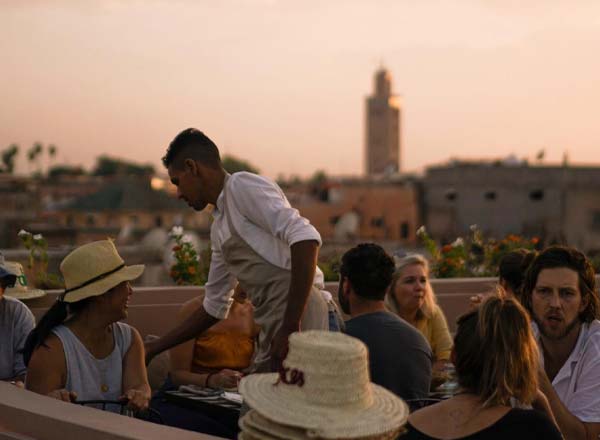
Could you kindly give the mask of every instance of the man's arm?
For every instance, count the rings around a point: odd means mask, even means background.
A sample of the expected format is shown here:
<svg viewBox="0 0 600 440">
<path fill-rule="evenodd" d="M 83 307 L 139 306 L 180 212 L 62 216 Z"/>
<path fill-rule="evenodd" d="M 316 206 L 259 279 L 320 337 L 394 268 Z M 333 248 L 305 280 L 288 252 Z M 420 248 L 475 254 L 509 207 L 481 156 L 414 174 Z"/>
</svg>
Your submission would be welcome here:
<svg viewBox="0 0 600 440">
<path fill-rule="evenodd" d="M 569 409 L 565 406 L 556 392 L 545 372 L 540 368 L 539 375 L 539 389 L 547 398 L 559 428 L 566 439 L 571 440 L 580 440 L 597 439 L 600 435 L 600 423 L 591 423 L 583 422 L 569 411 Z"/>
<path fill-rule="evenodd" d="M 179 324 L 165 335 L 155 340 L 145 342 L 146 358 L 146 365 L 150 362 L 154 356 L 164 351 L 195 337 L 209 328 L 220 320 L 207 313 L 203 305 L 197 311 Z"/>
<path fill-rule="evenodd" d="M 299 241 L 290 247 L 291 253 L 291 278 L 287 304 L 281 327 L 273 338 L 271 349 L 271 364 L 273 371 L 277 371 L 280 367 L 283 360 L 287 354 L 288 346 L 288 339 L 290 334 L 300 330 L 300 325 L 307 301 L 312 285 L 316 268 L 319 243 L 315 240 Z"/>
</svg>

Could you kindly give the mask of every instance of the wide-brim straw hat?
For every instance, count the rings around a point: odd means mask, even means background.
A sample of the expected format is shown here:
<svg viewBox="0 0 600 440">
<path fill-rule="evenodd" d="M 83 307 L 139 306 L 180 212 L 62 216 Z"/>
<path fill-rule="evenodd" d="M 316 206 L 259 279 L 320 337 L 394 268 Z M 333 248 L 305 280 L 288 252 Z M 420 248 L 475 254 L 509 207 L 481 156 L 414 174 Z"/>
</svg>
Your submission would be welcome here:
<svg viewBox="0 0 600 440">
<path fill-rule="evenodd" d="M 103 240 L 86 244 L 74 250 L 64 258 L 60 265 L 60 270 L 63 276 L 65 284 L 65 291 L 62 296 L 62 300 L 68 303 L 76 302 L 86 298 L 101 295 L 124 281 L 131 281 L 139 277 L 143 273 L 145 266 L 141 265 L 126 266 L 111 240 Z"/>
<path fill-rule="evenodd" d="M 307 331 L 291 334 L 289 341 L 289 350 L 280 373 L 254 374 L 243 378 L 240 384 L 240 391 L 246 403 L 264 417 L 278 424 L 305 429 L 308 437 L 325 439 L 344 438 L 351 439 L 369 437 L 397 431 L 405 424 L 409 411 L 407 405 L 397 396 L 384 388 L 370 382 L 367 347 L 357 339 L 337 332 Z"/>
<path fill-rule="evenodd" d="M 255 410 L 250 410 L 240 419 L 239 424 L 242 431 L 247 437 L 258 440 L 314 440 L 317 438 L 311 435 L 306 429 L 279 424 L 264 417 Z M 360 438 L 360 440 L 394 440 L 398 437 L 400 429 L 388 432 Z"/>
<path fill-rule="evenodd" d="M 29 287 L 28 283 L 22 264 L 18 262 L 6 261 L 4 264 L 7 270 L 16 275 L 16 280 L 14 286 L 5 289 L 5 295 L 21 300 L 28 300 L 43 297 L 47 293 L 43 290 Z"/>
</svg>

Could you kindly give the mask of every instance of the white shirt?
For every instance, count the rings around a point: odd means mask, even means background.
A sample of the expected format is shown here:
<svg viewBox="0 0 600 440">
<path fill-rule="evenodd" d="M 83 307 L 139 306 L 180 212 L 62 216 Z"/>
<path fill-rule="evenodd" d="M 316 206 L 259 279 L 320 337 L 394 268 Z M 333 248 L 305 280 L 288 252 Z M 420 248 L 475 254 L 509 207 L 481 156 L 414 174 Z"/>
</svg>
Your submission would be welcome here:
<svg viewBox="0 0 600 440">
<path fill-rule="evenodd" d="M 561 400 L 571 413 L 583 422 L 596 423 L 600 422 L 600 320 L 595 320 L 590 323 L 582 324 L 579 336 L 575 346 L 569 357 L 552 381 L 552 385 Z M 539 344 L 539 329 L 533 324 L 534 331 Z M 540 354 L 542 366 L 544 361 L 540 345 Z"/>
<path fill-rule="evenodd" d="M 269 263 L 287 270 L 291 270 L 291 255 L 290 246 L 300 241 L 315 240 L 321 245 L 321 237 L 315 228 L 291 206 L 281 189 L 267 178 L 246 172 L 239 172 L 229 176 L 225 183 L 227 187 L 227 206 L 224 206 L 224 189 L 218 197 L 215 208 L 212 213 L 214 220 L 211 226 L 211 242 L 212 254 L 208 280 L 205 286 L 204 309 L 212 316 L 222 319 L 227 316 L 236 279 L 228 270 L 222 252 L 222 245 L 232 236 L 225 213 L 226 209 L 236 232 L 251 248 Z M 323 289 L 323 275 L 317 267 L 314 284 Z"/>
</svg>

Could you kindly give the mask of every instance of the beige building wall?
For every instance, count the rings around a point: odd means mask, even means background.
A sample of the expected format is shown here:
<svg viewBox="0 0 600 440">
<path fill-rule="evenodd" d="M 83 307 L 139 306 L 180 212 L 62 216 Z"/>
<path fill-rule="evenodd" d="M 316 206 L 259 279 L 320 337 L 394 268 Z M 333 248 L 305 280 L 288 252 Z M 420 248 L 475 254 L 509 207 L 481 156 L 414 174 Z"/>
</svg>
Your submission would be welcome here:
<svg viewBox="0 0 600 440">
<path fill-rule="evenodd" d="M 332 185 L 329 190 L 329 201 L 318 201 L 314 199 L 306 199 L 298 201 L 294 205 L 319 231 L 323 239 L 330 240 L 334 239 L 341 240 L 365 239 L 372 240 L 391 240 L 413 245 L 415 241 L 415 231 L 420 225 L 418 195 L 418 189 L 412 182 L 382 182 L 356 181 Z M 356 229 L 353 231 L 351 226 L 344 226 L 348 229 L 340 231 L 341 220 L 350 213 L 356 214 Z M 353 220 L 345 224 L 352 225 Z"/>
</svg>

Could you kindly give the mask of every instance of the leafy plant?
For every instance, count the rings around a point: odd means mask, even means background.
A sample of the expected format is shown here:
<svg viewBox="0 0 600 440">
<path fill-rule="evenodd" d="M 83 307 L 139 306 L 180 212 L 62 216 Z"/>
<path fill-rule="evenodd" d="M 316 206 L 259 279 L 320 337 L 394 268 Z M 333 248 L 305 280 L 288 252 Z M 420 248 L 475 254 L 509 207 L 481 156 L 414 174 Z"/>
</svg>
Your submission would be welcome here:
<svg viewBox="0 0 600 440">
<path fill-rule="evenodd" d="M 207 279 L 207 276 L 199 256 L 193 245 L 192 240 L 189 236 L 184 234 L 182 226 L 176 226 L 171 229 L 170 236 L 175 240 L 175 244 L 172 249 L 175 262 L 171 267 L 170 272 L 171 278 L 179 285 L 204 285 Z"/>
<path fill-rule="evenodd" d="M 29 251 L 28 261 L 27 265 L 34 277 L 34 282 L 35 286 L 45 289 L 56 289 L 64 287 L 64 282 L 61 276 L 57 274 L 48 273 L 48 252 L 47 254 L 48 245 L 47 240 L 40 234 L 33 234 L 25 230 L 20 230 L 18 236 Z"/>
<path fill-rule="evenodd" d="M 432 276 L 439 278 L 468 277 L 496 276 L 498 272 L 498 265 L 502 257 L 509 252 L 520 248 L 533 249 L 538 245 L 539 239 L 535 237 L 530 239 L 512 234 L 498 241 L 492 238 L 485 239 L 481 231 L 476 225 L 471 225 L 469 234 L 463 237 L 459 237 L 453 242 L 439 248 L 435 241 L 429 236 L 423 225 L 417 231 L 417 237 L 431 255 L 431 266 Z"/>
</svg>

